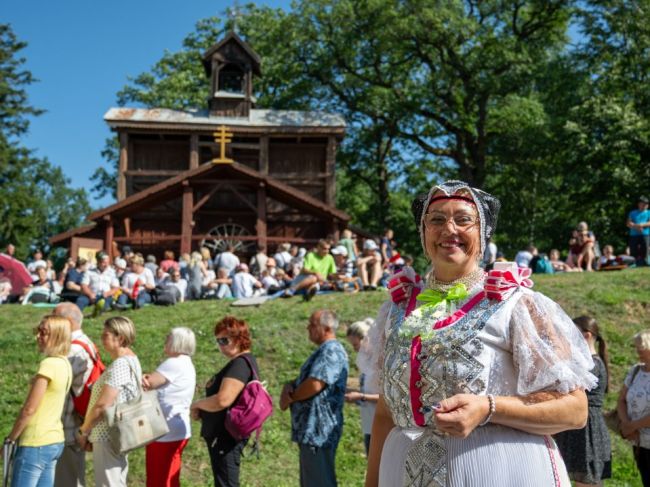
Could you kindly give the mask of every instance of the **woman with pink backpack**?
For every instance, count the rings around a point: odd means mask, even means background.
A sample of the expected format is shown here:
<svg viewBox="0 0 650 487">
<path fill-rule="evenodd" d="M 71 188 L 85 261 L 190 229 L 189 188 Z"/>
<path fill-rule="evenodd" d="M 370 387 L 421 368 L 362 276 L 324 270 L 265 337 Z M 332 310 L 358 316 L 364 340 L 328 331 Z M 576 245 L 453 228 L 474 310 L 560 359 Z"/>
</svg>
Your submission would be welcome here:
<svg viewBox="0 0 650 487">
<path fill-rule="evenodd" d="M 249 328 L 246 322 L 231 316 L 226 316 L 215 325 L 214 333 L 219 351 L 230 360 L 223 368 L 210 379 L 206 385 L 206 397 L 194 402 L 191 407 L 191 418 L 202 420 L 201 435 L 205 440 L 209 451 L 215 486 L 235 487 L 239 485 L 239 470 L 241 454 L 255 428 L 259 431 L 261 424 L 272 412 L 271 399 L 259 380 L 258 365 L 250 350 L 252 345 Z"/>
</svg>

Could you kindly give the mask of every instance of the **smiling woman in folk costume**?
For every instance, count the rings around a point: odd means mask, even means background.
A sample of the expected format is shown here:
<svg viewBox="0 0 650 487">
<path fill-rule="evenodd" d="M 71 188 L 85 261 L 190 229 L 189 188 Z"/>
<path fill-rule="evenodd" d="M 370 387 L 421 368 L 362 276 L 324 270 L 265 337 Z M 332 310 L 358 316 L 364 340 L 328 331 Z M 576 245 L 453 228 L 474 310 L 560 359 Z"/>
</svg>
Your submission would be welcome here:
<svg viewBox="0 0 650 487">
<path fill-rule="evenodd" d="M 478 264 L 488 239 L 493 235 L 500 205 L 496 198 L 463 182 L 451 181 L 433 187 L 428 194 L 414 201 L 413 210 L 425 253 L 434 267 L 424 283 L 409 267 L 390 280 L 391 300 L 381 308 L 373 340 L 381 382 L 381 392 L 373 426 L 366 485 L 371 486 L 571 486 L 563 462 L 551 435 L 560 431 L 583 427 L 587 417 L 587 402 L 584 390 L 594 387 L 597 379 L 588 372 L 593 366 L 590 353 L 572 321 L 554 301 L 529 289 L 528 271 L 504 263 L 486 275 Z"/>
</svg>

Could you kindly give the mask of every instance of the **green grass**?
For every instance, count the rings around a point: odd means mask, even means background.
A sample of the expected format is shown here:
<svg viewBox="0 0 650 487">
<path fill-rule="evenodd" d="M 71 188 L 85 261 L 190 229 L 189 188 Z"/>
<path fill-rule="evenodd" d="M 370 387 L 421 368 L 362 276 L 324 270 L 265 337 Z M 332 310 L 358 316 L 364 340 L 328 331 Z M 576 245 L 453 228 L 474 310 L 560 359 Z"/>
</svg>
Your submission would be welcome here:
<svg viewBox="0 0 650 487">
<path fill-rule="evenodd" d="M 192 327 L 197 335 L 198 346 L 194 361 L 197 372 L 197 383 L 202 384 L 226 363 L 214 345 L 212 330 L 214 323 L 226 314 L 233 314 L 248 321 L 253 333 L 253 351 L 258 359 L 263 379 L 268 380 L 270 393 L 277 399 L 282 383 L 295 377 L 300 366 L 313 349 L 307 338 L 306 326 L 309 315 L 316 309 L 327 307 L 336 310 L 343 325 L 376 314 L 386 296 L 385 292 L 337 295 L 318 296 L 308 305 L 297 300 L 277 300 L 257 308 L 231 308 L 228 302 L 205 301 L 181 304 L 172 308 L 150 307 L 129 314 L 136 324 L 137 336 L 134 348 L 145 371 L 153 371 L 163 358 L 163 340 L 171 327 L 181 325 Z M 535 288 L 560 303 L 570 316 L 589 314 L 597 318 L 610 347 L 612 370 L 612 390 L 607 399 L 607 408 L 613 407 L 624 374 L 637 359 L 630 339 L 634 333 L 650 326 L 650 270 L 642 269 L 614 273 L 574 274 L 535 277 Z M 39 358 L 31 331 L 44 313 L 44 309 L 16 306 L 1 306 L 0 311 L 0 350 L 3 367 L 0 377 L 0 432 L 7 434 L 26 394 L 28 381 L 36 370 Z M 243 486 L 298 486 L 298 453 L 296 445 L 290 442 L 290 421 L 288 413 L 277 410 L 263 430 L 261 458 L 243 458 L 241 480 Z M 346 404 L 344 433 L 337 455 L 337 474 L 342 487 L 363 485 L 365 461 L 358 408 Z M 183 485 L 193 486 L 211 485 L 212 479 L 208 455 L 195 422 L 193 438 L 184 452 L 182 478 Z M 612 438 L 614 478 L 606 484 L 613 486 L 641 486 L 629 447 L 623 440 Z M 145 485 L 144 451 L 130 454 L 129 485 Z M 84 330 L 98 343 L 104 316 L 100 319 L 85 319 Z M 351 377 L 359 375 L 354 366 L 354 353 L 345 342 L 351 361 Z M 91 459 L 88 455 L 88 473 L 92 486 Z"/>
</svg>

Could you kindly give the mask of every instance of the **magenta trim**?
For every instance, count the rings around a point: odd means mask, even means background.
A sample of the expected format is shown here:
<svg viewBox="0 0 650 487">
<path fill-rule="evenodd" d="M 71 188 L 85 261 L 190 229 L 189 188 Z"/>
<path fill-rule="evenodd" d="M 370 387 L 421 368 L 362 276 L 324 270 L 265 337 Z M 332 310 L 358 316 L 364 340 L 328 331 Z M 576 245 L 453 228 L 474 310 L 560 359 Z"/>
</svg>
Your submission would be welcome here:
<svg viewBox="0 0 650 487">
<path fill-rule="evenodd" d="M 417 301 L 417 297 L 421 291 L 420 288 L 414 287 L 413 286 L 409 300 L 406 307 L 405 313 L 405 317 L 408 317 L 412 312 L 415 309 Z"/>
<path fill-rule="evenodd" d="M 410 362 L 411 369 L 410 378 L 410 398 L 413 417 L 416 424 L 421 427 L 425 426 L 425 421 L 423 413 L 421 411 L 422 406 L 421 397 L 421 390 L 418 384 L 421 379 L 420 370 L 420 360 L 418 357 L 421 351 L 422 344 L 420 336 L 417 336 L 412 339 Z"/>
<path fill-rule="evenodd" d="M 448 317 L 438 321 L 433 325 L 433 329 L 440 329 L 453 324 L 463 317 L 475 306 L 485 297 L 485 293 L 486 292 L 482 291 L 478 293 L 469 301 L 462 307 L 454 313 Z"/>
</svg>

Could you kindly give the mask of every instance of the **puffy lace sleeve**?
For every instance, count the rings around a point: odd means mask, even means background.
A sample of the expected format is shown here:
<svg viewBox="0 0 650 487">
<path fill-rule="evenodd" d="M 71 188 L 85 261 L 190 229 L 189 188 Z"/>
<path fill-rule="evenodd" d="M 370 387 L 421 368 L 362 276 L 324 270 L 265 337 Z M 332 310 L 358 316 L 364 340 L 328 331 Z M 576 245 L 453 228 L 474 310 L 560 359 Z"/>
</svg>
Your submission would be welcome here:
<svg viewBox="0 0 650 487">
<path fill-rule="evenodd" d="M 594 363 L 585 340 L 573 322 L 556 302 L 539 293 L 526 290 L 512 309 L 509 328 L 514 364 L 517 371 L 517 393 L 524 395 L 540 391 L 556 391 L 562 393 L 568 393 L 577 389 L 591 389 L 597 385 L 597 378 L 589 372 L 594 368 Z"/>
<path fill-rule="evenodd" d="M 366 378 L 369 388 L 380 391 L 381 389 L 384 351 L 386 343 L 387 332 L 390 325 L 389 320 L 390 311 L 393 304 L 389 299 L 381 307 L 374 325 L 369 331 L 367 335 L 362 341 L 357 361 L 357 364 L 360 370 L 366 373 Z"/>
</svg>

